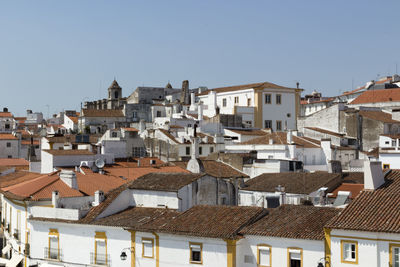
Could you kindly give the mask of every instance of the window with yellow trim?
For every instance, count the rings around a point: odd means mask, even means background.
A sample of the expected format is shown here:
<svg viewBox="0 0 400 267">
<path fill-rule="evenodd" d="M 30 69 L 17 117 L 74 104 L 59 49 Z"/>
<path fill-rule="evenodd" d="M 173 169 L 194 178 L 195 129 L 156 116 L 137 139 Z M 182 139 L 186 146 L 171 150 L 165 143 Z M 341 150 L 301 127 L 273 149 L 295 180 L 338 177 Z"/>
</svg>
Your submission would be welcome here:
<svg viewBox="0 0 400 267">
<path fill-rule="evenodd" d="M 97 232 L 96 230 L 95 235 L 95 246 L 94 261 L 91 262 L 97 265 L 107 265 L 108 263 L 107 244 L 107 240 L 106 233 L 104 232 Z"/>
<path fill-rule="evenodd" d="M 356 241 L 346 240 L 342 240 L 341 243 L 342 258 L 342 262 L 355 263 L 359 262 L 358 261 L 358 242 Z"/>
<path fill-rule="evenodd" d="M 197 263 L 201 264 L 202 262 L 202 243 L 191 243 L 190 241 L 189 245 L 190 249 L 190 262 L 193 263 Z"/>
<path fill-rule="evenodd" d="M 389 266 L 394 267 L 400 267 L 400 244 L 390 244 L 390 262 Z"/>
<path fill-rule="evenodd" d="M 59 241 L 59 237 L 58 230 L 56 229 L 50 229 L 49 234 L 49 245 L 48 249 L 47 254 L 46 256 L 50 259 L 55 259 L 59 260 L 60 258 Z"/>
<path fill-rule="evenodd" d="M 390 164 L 383 164 L 383 169 L 390 169 Z"/>
<path fill-rule="evenodd" d="M 142 257 L 147 258 L 153 258 L 154 256 L 154 239 L 150 238 L 142 238 Z"/>
<path fill-rule="evenodd" d="M 258 266 L 263 267 L 270 267 L 271 265 L 271 247 L 267 245 L 258 245 L 257 248 L 257 262 Z"/>
</svg>

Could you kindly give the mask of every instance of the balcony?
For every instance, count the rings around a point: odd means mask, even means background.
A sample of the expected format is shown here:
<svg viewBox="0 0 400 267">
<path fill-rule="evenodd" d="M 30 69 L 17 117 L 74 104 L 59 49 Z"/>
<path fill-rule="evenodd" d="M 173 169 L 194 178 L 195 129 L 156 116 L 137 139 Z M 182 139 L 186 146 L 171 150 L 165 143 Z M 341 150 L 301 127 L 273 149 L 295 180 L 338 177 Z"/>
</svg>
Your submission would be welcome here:
<svg viewBox="0 0 400 267">
<path fill-rule="evenodd" d="M 61 261 L 62 257 L 62 254 L 60 249 L 55 248 L 51 248 L 45 247 L 44 250 L 44 258 L 47 259 L 56 260 Z"/>
<path fill-rule="evenodd" d="M 90 262 L 92 265 L 109 266 L 110 266 L 110 255 L 108 254 L 92 253 L 90 254 L 91 258 Z"/>
</svg>

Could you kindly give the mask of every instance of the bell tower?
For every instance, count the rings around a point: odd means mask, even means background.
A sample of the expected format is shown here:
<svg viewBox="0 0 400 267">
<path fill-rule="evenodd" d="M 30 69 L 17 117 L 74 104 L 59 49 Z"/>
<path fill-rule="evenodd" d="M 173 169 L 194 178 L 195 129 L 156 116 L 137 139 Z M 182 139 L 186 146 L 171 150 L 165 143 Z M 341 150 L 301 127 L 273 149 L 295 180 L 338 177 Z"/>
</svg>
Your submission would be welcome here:
<svg viewBox="0 0 400 267">
<path fill-rule="evenodd" d="M 117 100 L 121 98 L 122 98 L 122 89 L 119 85 L 115 79 L 114 79 L 112 83 L 108 89 L 108 100 Z"/>
</svg>

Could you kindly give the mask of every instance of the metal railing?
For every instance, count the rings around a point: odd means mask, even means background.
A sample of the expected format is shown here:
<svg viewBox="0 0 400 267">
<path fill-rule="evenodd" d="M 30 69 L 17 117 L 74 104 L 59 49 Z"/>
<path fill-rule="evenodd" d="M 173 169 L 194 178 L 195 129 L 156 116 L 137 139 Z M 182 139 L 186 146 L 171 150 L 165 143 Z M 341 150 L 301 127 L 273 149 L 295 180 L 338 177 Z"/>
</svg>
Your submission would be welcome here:
<svg viewBox="0 0 400 267">
<path fill-rule="evenodd" d="M 90 259 L 91 264 L 96 265 L 110 266 L 110 256 L 109 254 L 91 253 L 90 256 L 91 261 Z"/>
<path fill-rule="evenodd" d="M 44 258 L 48 259 L 59 260 L 61 261 L 62 257 L 61 250 L 56 248 L 51 248 L 45 247 L 44 250 Z"/>
</svg>

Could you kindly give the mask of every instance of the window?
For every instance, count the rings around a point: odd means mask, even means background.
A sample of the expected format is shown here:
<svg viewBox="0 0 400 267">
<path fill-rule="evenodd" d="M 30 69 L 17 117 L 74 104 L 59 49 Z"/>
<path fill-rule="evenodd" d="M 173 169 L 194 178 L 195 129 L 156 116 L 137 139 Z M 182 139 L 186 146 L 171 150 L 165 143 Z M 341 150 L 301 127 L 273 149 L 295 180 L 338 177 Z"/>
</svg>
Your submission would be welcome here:
<svg viewBox="0 0 400 267">
<path fill-rule="evenodd" d="M 390 258 L 389 261 L 389 266 L 396 267 L 400 267 L 400 244 L 389 244 L 389 254 Z"/>
<path fill-rule="evenodd" d="M 60 259 L 59 242 L 59 234 L 57 229 L 50 229 L 49 232 L 49 245 L 48 250 L 46 254 L 47 258 L 52 259 Z"/>
<path fill-rule="evenodd" d="M 135 110 L 132 114 L 132 118 L 137 118 L 137 112 Z"/>
<path fill-rule="evenodd" d="M 239 97 L 235 96 L 237 97 L 234 97 L 234 103 L 237 104 L 239 103 Z"/>
<path fill-rule="evenodd" d="M 190 146 L 187 146 L 186 149 L 186 155 L 190 155 Z"/>
<path fill-rule="evenodd" d="M 113 138 L 117 137 L 118 133 L 117 135 L 117 132 L 112 132 L 112 137 L 115 137 Z"/>
<path fill-rule="evenodd" d="M 6 145 L 6 147 L 11 147 L 11 143 L 9 142 L 7 142 Z"/>
<path fill-rule="evenodd" d="M 302 267 L 302 249 L 300 248 L 288 248 L 288 266 L 291 267 Z"/>
<path fill-rule="evenodd" d="M 214 151 L 214 147 L 210 147 L 210 153 L 213 153 Z"/>
<path fill-rule="evenodd" d="M 257 260 L 258 266 L 262 267 L 266 266 L 267 267 L 271 266 L 271 246 L 262 244 L 257 246 Z"/>
<path fill-rule="evenodd" d="M 265 126 L 264 124 L 265 128 L 270 129 L 272 128 L 272 120 L 265 120 L 265 124 L 264 122 Z"/>
<path fill-rule="evenodd" d="M 266 94 L 265 97 L 265 104 L 271 104 L 271 94 Z"/>
<path fill-rule="evenodd" d="M 392 140 L 392 146 L 395 147 L 396 145 L 396 140 Z M 389 141 L 387 141 L 387 144 L 389 144 Z"/>
<path fill-rule="evenodd" d="M 5 129 L 10 129 L 10 124 L 5 124 Z"/>
<path fill-rule="evenodd" d="M 383 164 L 383 169 L 390 169 L 390 164 Z"/>
<path fill-rule="evenodd" d="M 247 101 L 247 106 L 251 106 L 251 98 L 248 98 Z"/>
<path fill-rule="evenodd" d="M 357 241 L 343 240 L 341 242 L 341 249 L 342 263 L 358 263 L 358 256 L 357 258 L 358 250 L 358 243 Z"/>
<path fill-rule="evenodd" d="M 107 248 L 107 240 L 106 233 L 104 232 L 95 232 L 95 246 L 94 261 L 93 263 L 97 265 L 107 265 L 108 261 Z"/>
<path fill-rule="evenodd" d="M 155 257 L 153 255 L 154 250 L 153 246 L 154 242 L 154 239 L 148 238 L 142 238 L 142 257 L 147 258 L 151 258 Z"/>
<path fill-rule="evenodd" d="M 223 98 L 222 101 L 223 105 L 222 103 L 223 107 L 226 107 L 227 103 L 227 99 L 225 98 Z"/>
<path fill-rule="evenodd" d="M 276 131 L 281 131 L 282 129 L 282 122 L 278 120 L 277 122 L 276 120 Z"/>
<path fill-rule="evenodd" d="M 281 94 L 277 94 L 276 97 L 276 104 L 281 104 Z"/>
<path fill-rule="evenodd" d="M 190 249 L 190 262 L 193 263 L 202 263 L 202 244 L 200 243 L 191 243 L 190 241 L 189 245 Z"/>
<path fill-rule="evenodd" d="M 202 155 L 202 147 L 199 147 L 199 155 Z"/>
<path fill-rule="evenodd" d="M 12 155 L 9 155 L 6 157 L 11 158 L 12 158 Z"/>
<path fill-rule="evenodd" d="M 161 111 L 157 111 L 156 116 L 157 117 L 161 117 Z"/>
<path fill-rule="evenodd" d="M 119 98 L 119 94 L 118 91 L 115 91 L 114 94 L 114 98 L 118 99 Z"/>
</svg>

